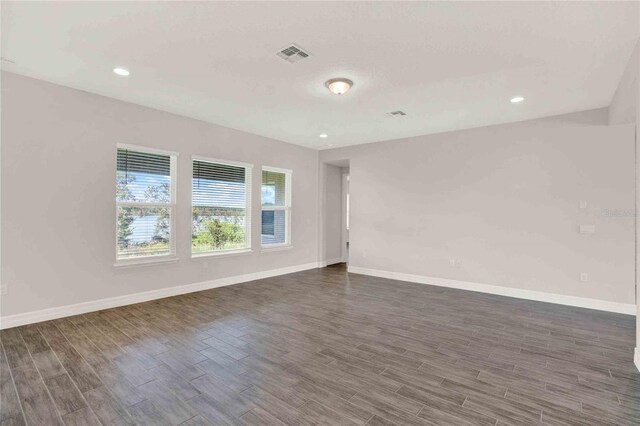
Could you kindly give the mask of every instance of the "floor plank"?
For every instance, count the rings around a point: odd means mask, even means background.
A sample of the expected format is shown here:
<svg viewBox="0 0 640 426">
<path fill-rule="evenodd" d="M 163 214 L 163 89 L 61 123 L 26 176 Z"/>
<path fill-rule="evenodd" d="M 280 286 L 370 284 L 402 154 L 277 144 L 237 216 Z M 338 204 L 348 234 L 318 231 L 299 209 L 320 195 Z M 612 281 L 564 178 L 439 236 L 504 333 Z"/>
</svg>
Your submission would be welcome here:
<svg viewBox="0 0 640 426">
<path fill-rule="evenodd" d="M 338 265 L 20 327 L 0 331 L 0 424 L 133 425 L 153 424 L 174 425 L 476 425 L 485 426 L 542 424 L 559 425 L 640 425 L 640 376 L 633 364 L 635 321 L 630 316 L 350 274 Z"/>
</svg>

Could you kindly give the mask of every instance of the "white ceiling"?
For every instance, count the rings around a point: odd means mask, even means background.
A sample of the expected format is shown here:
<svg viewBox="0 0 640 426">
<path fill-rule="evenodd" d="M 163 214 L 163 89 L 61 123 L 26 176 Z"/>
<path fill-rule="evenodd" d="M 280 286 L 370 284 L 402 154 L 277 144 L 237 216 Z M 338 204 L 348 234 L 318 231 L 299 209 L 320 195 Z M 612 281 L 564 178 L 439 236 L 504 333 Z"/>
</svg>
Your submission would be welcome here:
<svg viewBox="0 0 640 426">
<path fill-rule="evenodd" d="M 2 1 L 2 56 L 16 63 L 2 62 L 2 69 L 305 146 L 319 148 L 350 145 L 520 120 L 608 106 L 639 34 L 637 2 L 288 2 L 10 2 Z M 309 51 L 313 56 L 294 65 L 284 61 L 274 54 L 292 42 Z M 348 77 L 356 83 L 350 93 L 339 97 L 328 92 L 323 83 L 331 77 Z M 132 76 L 124 78 L 111 73 L 115 65 L 129 68 Z M 387 117 L 386 112 L 403 109 L 408 115 L 402 118 Z M 508 100 L 516 94 L 527 98 L 522 104 L 512 105 Z M 330 138 L 320 139 L 319 133 L 328 133 Z"/>
</svg>

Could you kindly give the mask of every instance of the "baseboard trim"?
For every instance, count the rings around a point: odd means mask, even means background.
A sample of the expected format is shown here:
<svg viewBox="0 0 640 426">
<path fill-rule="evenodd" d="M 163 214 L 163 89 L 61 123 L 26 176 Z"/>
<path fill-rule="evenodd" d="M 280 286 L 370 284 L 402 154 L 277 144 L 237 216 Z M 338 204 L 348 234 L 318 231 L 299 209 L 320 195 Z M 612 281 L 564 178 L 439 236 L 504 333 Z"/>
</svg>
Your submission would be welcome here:
<svg viewBox="0 0 640 426">
<path fill-rule="evenodd" d="M 122 306 L 210 289 L 292 273 L 322 267 L 318 262 L 304 264 L 222 278 L 190 284 L 108 298 L 24 313 L 0 317 L 0 329 L 4 329 L 50 320 Z"/>
<path fill-rule="evenodd" d="M 634 362 L 636 367 L 640 372 L 640 347 L 636 347 L 634 353 Z"/>
<path fill-rule="evenodd" d="M 571 296 L 528 290 L 464 281 L 409 274 L 364 268 L 355 266 L 348 266 L 348 272 L 353 273 L 423 284 L 473 291 L 530 300 L 566 305 L 597 310 L 626 314 L 631 315 L 636 315 L 636 305 L 628 304 Z"/>
<path fill-rule="evenodd" d="M 341 258 L 333 258 L 335 259 L 331 259 L 319 262 L 318 267 L 324 267 L 329 266 L 335 264 L 342 263 L 345 261 Z"/>
</svg>

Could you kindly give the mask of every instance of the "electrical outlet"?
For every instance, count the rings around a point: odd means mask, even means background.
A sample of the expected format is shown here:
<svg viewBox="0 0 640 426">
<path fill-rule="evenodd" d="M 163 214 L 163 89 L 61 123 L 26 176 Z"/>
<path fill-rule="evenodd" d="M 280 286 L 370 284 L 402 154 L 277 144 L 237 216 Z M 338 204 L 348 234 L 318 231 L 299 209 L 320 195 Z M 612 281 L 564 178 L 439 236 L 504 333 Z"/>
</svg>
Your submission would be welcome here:
<svg viewBox="0 0 640 426">
<path fill-rule="evenodd" d="M 588 275 L 589 274 L 585 272 L 581 272 L 583 273 L 580 273 L 580 281 L 583 282 L 587 282 L 589 278 Z"/>
<path fill-rule="evenodd" d="M 449 258 L 449 263 L 451 267 L 454 267 L 458 266 L 458 262 L 455 258 L 451 257 L 453 258 Z"/>
<path fill-rule="evenodd" d="M 580 209 L 586 209 L 587 207 L 587 201 L 585 200 L 580 200 Z"/>
<path fill-rule="evenodd" d="M 4 295 L 7 294 L 8 288 L 7 284 L 0 284 L 0 295 Z"/>
<path fill-rule="evenodd" d="M 581 235 L 582 234 L 595 234 L 596 232 L 595 225 L 580 225 L 579 230 Z"/>
</svg>

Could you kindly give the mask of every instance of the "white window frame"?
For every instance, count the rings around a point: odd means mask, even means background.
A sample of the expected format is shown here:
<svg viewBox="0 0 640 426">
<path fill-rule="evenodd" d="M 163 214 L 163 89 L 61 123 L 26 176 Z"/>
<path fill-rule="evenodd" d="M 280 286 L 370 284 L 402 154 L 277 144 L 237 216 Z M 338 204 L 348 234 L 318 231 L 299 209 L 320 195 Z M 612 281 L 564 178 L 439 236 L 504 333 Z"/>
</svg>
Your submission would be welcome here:
<svg viewBox="0 0 640 426">
<path fill-rule="evenodd" d="M 224 160 L 194 155 L 191 161 L 191 212 L 193 212 L 193 162 L 198 161 L 245 168 L 245 201 L 246 205 L 245 210 L 246 231 L 245 229 L 246 241 L 246 247 L 241 249 L 222 250 L 197 253 L 193 252 L 192 222 L 190 219 L 189 226 L 190 226 L 189 233 L 191 237 L 190 243 L 191 257 L 193 259 L 221 256 L 226 256 L 235 255 L 252 252 L 252 224 L 251 217 L 252 213 L 251 204 L 253 164 L 228 160 Z"/>
<path fill-rule="evenodd" d="M 171 203 L 124 202 L 116 201 L 116 229 L 115 252 L 116 260 L 113 266 L 121 267 L 177 261 L 176 246 L 176 216 L 177 194 L 177 160 L 179 153 L 173 151 L 169 151 L 143 146 L 118 143 L 116 147 L 116 154 L 118 149 L 123 149 L 151 154 L 165 155 L 170 157 L 170 187 Z M 123 259 L 118 259 L 117 222 L 117 216 L 119 207 L 132 207 L 153 207 L 170 208 L 170 222 L 169 245 L 170 253 L 165 255 L 149 256 L 145 256 Z M 116 177 L 117 175 L 117 166 L 116 168 Z"/>
<path fill-rule="evenodd" d="M 262 172 L 260 176 L 261 200 L 260 204 L 261 208 L 260 235 L 261 251 L 276 251 L 292 247 L 291 230 L 292 198 L 292 170 L 267 166 L 263 166 L 261 171 L 284 173 L 285 175 L 285 206 L 266 206 L 262 205 Z M 262 211 L 285 211 L 285 218 L 286 222 L 285 227 L 285 243 L 269 244 L 266 245 L 262 244 Z"/>
</svg>

